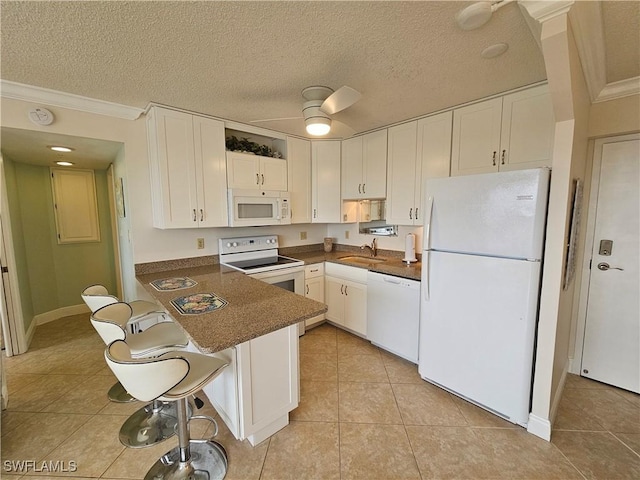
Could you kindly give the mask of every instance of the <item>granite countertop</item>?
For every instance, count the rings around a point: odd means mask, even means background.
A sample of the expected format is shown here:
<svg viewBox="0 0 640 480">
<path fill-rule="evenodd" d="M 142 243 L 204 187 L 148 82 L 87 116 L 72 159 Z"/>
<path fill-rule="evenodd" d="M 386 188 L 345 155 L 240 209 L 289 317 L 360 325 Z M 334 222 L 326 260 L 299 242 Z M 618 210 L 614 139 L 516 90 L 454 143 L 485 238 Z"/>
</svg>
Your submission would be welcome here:
<svg viewBox="0 0 640 480">
<path fill-rule="evenodd" d="M 195 345 L 204 353 L 214 353 L 324 313 L 327 309 L 326 305 L 252 278 L 244 274 L 219 265 L 211 265 L 161 271 L 137 275 L 137 279 L 151 296 L 157 300 L 183 329 Z M 226 306 L 208 313 L 189 315 L 181 314 L 171 301 L 179 297 L 201 293 L 214 294 L 229 302 Z M 149 283 L 153 281 L 177 277 L 188 277 L 198 284 L 188 288 L 160 292 Z"/>
<path fill-rule="evenodd" d="M 365 263 L 342 260 L 343 257 L 355 256 L 362 257 L 368 257 L 368 254 L 363 254 L 357 246 L 355 250 L 339 250 L 328 253 L 321 251 L 297 252 L 283 253 L 283 254 L 303 261 L 307 264 L 325 262 L 332 262 L 369 270 L 373 272 L 392 275 L 409 279 L 421 281 L 421 262 L 414 262 L 409 265 L 402 261 L 402 257 L 401 252 L 382 251 L 374 258 L 386 260 L 384 262 L 376 263 Z"/>
</svg>

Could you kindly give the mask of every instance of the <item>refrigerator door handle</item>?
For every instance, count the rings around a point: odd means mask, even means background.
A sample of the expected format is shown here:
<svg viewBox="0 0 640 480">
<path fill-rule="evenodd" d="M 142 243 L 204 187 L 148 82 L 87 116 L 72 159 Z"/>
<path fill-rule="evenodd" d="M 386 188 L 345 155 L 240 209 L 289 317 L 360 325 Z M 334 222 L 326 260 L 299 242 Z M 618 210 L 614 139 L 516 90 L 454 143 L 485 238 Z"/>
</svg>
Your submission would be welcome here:
<svg viewBox="0 0 640 480">
<path fill-rule="evenodd" d="M 423 251 L 422 260 L 422 288 L 424 299 L 425 301 L 429 301 L 429 265 L 430 251 Z"/>
<path fill-rule="evenodd" d="M 430 242 L 431 224 L 433 205 L 433 197 L 429 196 L 426 203 L 426 208 L 424 228 L 424 250 L 428 250 L 430 247 Z"/>
</svg>

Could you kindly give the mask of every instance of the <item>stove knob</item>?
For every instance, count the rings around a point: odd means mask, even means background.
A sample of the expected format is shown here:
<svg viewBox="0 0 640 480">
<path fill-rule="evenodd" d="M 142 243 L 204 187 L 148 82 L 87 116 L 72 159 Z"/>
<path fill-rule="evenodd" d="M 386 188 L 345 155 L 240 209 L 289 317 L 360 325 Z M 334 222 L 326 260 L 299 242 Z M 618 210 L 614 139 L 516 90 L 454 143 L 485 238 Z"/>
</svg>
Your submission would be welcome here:
<svg viewBox="0 0 640 480">
<path fill-rule="evenodd" d="M 239 246 L 238 245 L 238 243 L 237 242 L 233 242 L 232 246 L 235 247 Z"/>
<path fill-rule="evenodd" d="M 230 248 L 231 247 L 231 243 L 229 242 L 227 242 L 226 245 L 227 248 Z"/>
</svg>

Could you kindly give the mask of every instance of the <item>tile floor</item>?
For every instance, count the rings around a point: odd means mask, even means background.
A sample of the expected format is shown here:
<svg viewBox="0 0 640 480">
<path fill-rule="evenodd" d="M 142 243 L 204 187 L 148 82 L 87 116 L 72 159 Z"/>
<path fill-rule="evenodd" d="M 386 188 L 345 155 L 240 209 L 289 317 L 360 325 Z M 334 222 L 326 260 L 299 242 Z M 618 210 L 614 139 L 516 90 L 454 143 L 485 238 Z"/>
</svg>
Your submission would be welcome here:
<svg viewBox="0 0 640 480">
<path fill-rule="evenodd" d="M 256 447 L 234 440 L 221 422 L 220 440 L 228 450 L 230 462 L 227 479 L 433 479 L 640 479 L 640 396 L 574 376 L 568 377 L 551 444 L 419 379 L 417 367 L 327 324 L 309 331 L 301 340 L 301 404 L 291 415 L 290 425 Z M 39 327 L 28 354 L 5 359 L 10 399 L 8 409 L 2 412 L 2 474 L 5 478 L 39 480 L 69 476 L 77 478 L 140 479 L 159 456 L 176 444 L 175 438 L 147 449 L 126 449 L 116 440 L 120 425 L 140 404 L 113 404 L 106 399 L 106 390 L 115 382 L 102 357 L 103 345 L 84 314 L 65 318 Z M 11 460 L 33 460 L 41 471 L 46 464 L 70 469 L 72 460 L 77 468 L 74 472 L 13 472 Z M 193 435 L 206 435 L 211 427 L 193 422 Z M 216 415 L 207 402 L 203 412 Z"/>
</svg>

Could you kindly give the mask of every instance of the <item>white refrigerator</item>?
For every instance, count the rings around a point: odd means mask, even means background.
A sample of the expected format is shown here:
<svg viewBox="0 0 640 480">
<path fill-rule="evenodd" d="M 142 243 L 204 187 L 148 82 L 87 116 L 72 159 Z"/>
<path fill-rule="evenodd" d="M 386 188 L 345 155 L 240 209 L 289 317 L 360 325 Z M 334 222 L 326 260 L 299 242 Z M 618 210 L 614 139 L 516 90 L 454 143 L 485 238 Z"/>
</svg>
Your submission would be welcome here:
<svg viewBox="0 0 640 480">
<path fill-rule="evenodd" d="M 528 421 L 541 272 L 550 172 L 547 168 L 433 179 L 425 183 L 426 201 L 422 266 L 419 357 L 419 372 L 422 378 L 474 403 L 514 423 L 526 426 Z"/>
</svg>

